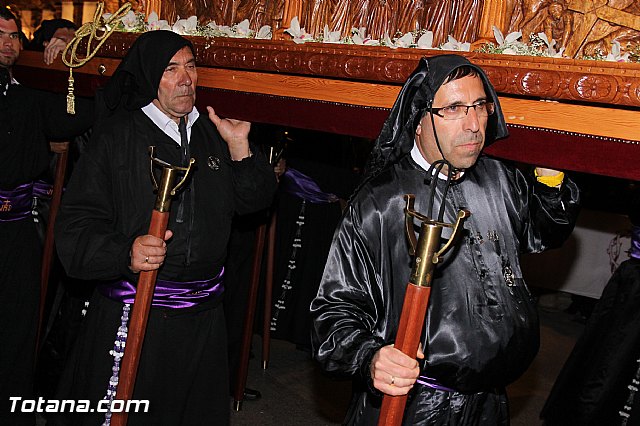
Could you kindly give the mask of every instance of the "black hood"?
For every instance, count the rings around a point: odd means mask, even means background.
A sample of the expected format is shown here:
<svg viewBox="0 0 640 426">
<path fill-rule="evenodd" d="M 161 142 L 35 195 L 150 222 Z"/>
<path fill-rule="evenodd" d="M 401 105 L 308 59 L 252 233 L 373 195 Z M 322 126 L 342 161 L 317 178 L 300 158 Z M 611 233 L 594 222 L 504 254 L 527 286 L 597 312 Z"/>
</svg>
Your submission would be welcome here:
<svg viewBox="0 0 640 426">
<path fill-rule="evenodd" d="M 186 46 L 190 47 L 193 53 L 193 47 L 190 41 L 171 31 L 159 30 L 144 33 L 137 38 L 107 84 L 104 90 L 104 98 L 107 108 L 112 111 L 121 108 L 128 110 L 137 110 L 147 105 L 157 97 L 158 89 L 163 73 L 173 56 L 181 49 Z"/>
<path fill-rule="evenodd" d="M 404 84 L 374 145 L 365 172 L 365 180 L 377 174 L 387 166 L 396 162 L 405 155 L 410 152 L 414 144 L 415 131 L 425 111 L 431 107 L 435 94 L 443 84 L 449 75 L 458 68 L 466 66 L 476 70 L 483 82 L 486 94 L 495 104 L 495 113 L 488 118 L 485 140 L 485 146 L 489 146 L 496 140 L 508 136 L 508 132 L 497 94 L 483 70 L 469 61 L 465 57 L 453 54 L 447 54 L 426 58 L 422 58 L 418 66 Z"/>
</svg>

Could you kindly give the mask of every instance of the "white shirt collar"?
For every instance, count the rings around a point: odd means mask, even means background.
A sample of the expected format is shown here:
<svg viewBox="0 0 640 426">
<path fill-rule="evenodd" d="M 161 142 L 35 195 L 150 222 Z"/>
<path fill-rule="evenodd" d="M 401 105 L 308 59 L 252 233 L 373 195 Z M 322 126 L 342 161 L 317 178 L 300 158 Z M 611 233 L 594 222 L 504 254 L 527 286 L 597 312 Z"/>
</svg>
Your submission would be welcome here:
<svg viewBox="0 0 640 426">
<path fill-rule="evenodd" d="M 422 168 L 426 171 L 428 171 L 431 165 L 423 156 L 417 145 L 417 144 L 414 140 L 414 144 L 410 154 L 413 160 Z M 439 172 L 438 177 L 439 179 L 446 180 L 448 176 L 444 174 Z M 465 171 L 460 171 L 458 178 L 462 177 Z M 435 168 L 432 172 L 435 173 Z"/>
<path fill-rule="evenodd" d="M 9 83 L 9 85 L 16 84 L 14 85 L 19 85 L 19 82 L 12 77 Z M 8 89 L 8 85 L 4 90 L 2 94 L 6 96 Z"/>
<path fill-rule="evenodd" d="M 165 114 L 152 102 L 142 108 L 142 111 L 148 116 L 157 127 L 178 144 L 181 145 L 181 140 L 177 123 Z M 195 106 L 194 106 L 191 112 L 187 116 L 187 140 L 190 141 L 191 129 L 193 125 L 199 116 L 199 113 Z"/>
</svg>

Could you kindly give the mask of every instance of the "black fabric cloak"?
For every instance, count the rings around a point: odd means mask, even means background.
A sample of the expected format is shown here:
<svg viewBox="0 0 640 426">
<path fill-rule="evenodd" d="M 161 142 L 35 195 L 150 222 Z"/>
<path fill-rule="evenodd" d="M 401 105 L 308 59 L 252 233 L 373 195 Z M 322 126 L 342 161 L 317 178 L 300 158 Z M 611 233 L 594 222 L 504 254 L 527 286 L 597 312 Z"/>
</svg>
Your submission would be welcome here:
<svg viewBox="0 0 640 426">
<path fill-rule="evenodd" d="M 473 213 L 464 226 L 463 242 L 438 265 L 434 276 L 423 339 L 425 358 L 421 373 L 455 392 L 449 392 L 415 385 L 405 412 L 405 424 L 467 425 L 472 424 L 507 424 L 509 419 L 503 388 L 525 371 L 537 352 L 539 343 L 539 328 L 534 302 L 522 278 L 519 255 L 523 252 L 537 252 L 559 244 L 572 232 L 578 208 L 579 194 L 575 184 L 566 178 L 560 190 L 548 188 L 497 161 L 482 156 L 446 192 L 446 182 L 438 178 L 435 190 L 435 205 L 445 204 L 444 222 L 453 222 L 458 211 L 464 208 Z M 346 423 L 368 425 L 377 422 L 382 395 L 372 387 L 369 370 L 371 360 L 377 349 L 394 342 L 412 263 L 404 230 L 404 194 L 416 194 L 416 211 L 431 212 L 429 183 L 432 179 L 410 157 L 418 124 L 423 115 L 430 110 L 435 94 L 453 71 L 461 67 L 471 67 L 482 79 L 487 97 L 496 104 L 495 113 L 488 117 L 484 146 L 508 134 L 496 92 L 481 69 L 459 55 L 442 55 L 423 59 L 403 87 L 372 151 L 363 182 L 353 196 L 334 237 L 317 298 L 310 305 L 314 323 L 312 345 L 317 359 L 326 370 L 356 376 L 356 389 Z"/>
<path fill-rule="evenodd" d="M 640 425 L 640 395 L 639 389 L 640 360 L 640 260 L 632 258 L 620 264 L 606 286 L 588 321 L 582 334 L 560 373 L 544 407 L 541 416 L 549 426 Z M 632 414 L 628 418 L 619 413 Z M 629 409 L 623 410 L 626 405 Z"/>
<path fill-rule="evenodd" d="M 172 164 L 181 164 L 181 151 L 178 145 L 158 128 L 141 110 L 116 115 L 110 121 L 109 131 L 95 137 L 80 160 L 67 189 L 56 229 L 56 241 L 61 260 L 69 275 L 84 279 L 113 280 L 125 278 L 135 283 L 138 277 L 129 270 L 129 250 L 136 237 L 147 233 L 155 198 L 149 171 L 150 165 L 148 146 L 155 145 L 157 157 Z M 275 188 L 275 177 L 265 158 L 258 153 L 241 161 L 232 161 L 226 144 L 206 115 L 201 115 L 192 127 L 190 146 L 191 156 L 196 159 L 196 168 L 185 191 L 195 194 L 194 220 L 190 232 L 188 221 L 176 223 L 176 215 L 180 202 L 178 197 L 174 200 L 168 227 L 174 234 L 168 245 L 166 260 L 159 272 L 159 279 L 175 281 L 203 280 L 215 276 L 224 264 L 233 213 L 249 213 L 270 205 Z M 159 359 L 157 353 L 143 349 L 140 368 L 156 371 L 158 383 L 185 383 L 191 376 L 194 387 L 178 388 L 209 398 L 211 404 L 181 405 L 179 400 L 165 404 L 164 394 L 182 391 L 159 386 L 135 387 L 134 398 L 149 399 L 156 408 L 150 416 L 139 416 L 140 424 L 171 424 L 172 413 L 189 412 L 185 419 L 199 418 L 203 423 L 216 418 L 223 424 L 228 413 L 228 384 L 226 360 L 226 337 L 213 342 L 205 336 L 225 336 L 223 314 L 214 314 L 222 308 L 210 303 L 200 325 L 201 333 L 212 333 L 197 337 L 208 349 L 203 359 L 217 359 L 215 371 L 209 371 L 207 379 L 196 381 L 203 371 L 189 368 L 170 355 Z M 87 398 L 105 394 L 111 372 L 108 354 L 115 338 L 122 305 L 97 295 L 92 300 L 85 329 L 79 340 L 74 362 L 67 366 L 62 380 L 60 397 Z M 176 343 L 171 330 L 164 335 L 153 329 L 161 324 L 150 322 L 143 347 L 173 347 Z M 173 322 L 179 328 L 182 321 L 191 321 L 190 310 L 202 311 L 202 307 L 188 308 L 180 315 L 173 310 L 153 307 L 151 317 L 164 318 L 176 316 Z M 61 424 L 96 421 L 95 417 L 80 418 L 71 416 L 67 419 L 56 419 Z M 85 381 L 81 372 L 87 369 L 95 371 L 100 380 Z M 207 158 L 220 158 L 220 168 L 216 171 L 207 166 Z M 210 314 L 217 317 L 216 330 L 207 331 L 202 327 L 211 320 Z M 175 362 L 175 369 L 160 372 L 160 366 L 167 362 Z M 190 215 L 189 197 L 185 197 L 184 218 Z M 156 379 L 150 373 L 146 380 L 153 384 Z M 177 346 L 191 347 L 193 342 Z M 87 337 L 96 344 L 86 344 Z M 106 314 L 91 313 L 95 310 Z"/>
<path fill-rule="evenodd" d="M 0 222 L 0 261 L 0 323 L 11 326 L 0 327 L 0 339 L 3 343 L 0 355 L 0 424 L 22 425 L 35 423 L 32 416 L 9 415 L 9 396 L 33 397 L 33 373 L 37 322 L 40 293 L 40 272 L 42 260 L 42 244 L 38 236 L 37 229 L 32 217 L 28 217 L 22 220 L 9 222 Z M 66 113 L 66 99 L 64 95 L 60 96 L 28 88 L 18 84 L 10 84 L 5 99 L 0 99 L 0 190 L 11 190 L 20 185 L 32 182 L 48 171 L 50 151 L 48 141 L 53 140 L 67 140 L 83 132 L 91 125 L 93 118 L 93 103 L 85 101 L 75 117 Z"/>
<path fill-rule="evenodd" d="M 481 156 L 474 167 L 466 171 L 462 181 L 455 183 L 448 191 L 445 221 L 452 222 L 458 209 L 467 208 L 473 215 L 465 222 L 463 238 L 457 249 L 446 256 L 434 275 L 423 341 L 426 358 L 421 373 L 448 387 L 465 394 L 499 391 L 523 373 L 537 353 L 539 342 L 538 318 L 533 299 L 522 277 L 519 255 L 524 252 L 538 252 L 561 243 L 572 231 L 577 212 L 578 190 L 573 182 L 566 178 L 560 190 L 549 188 L 498 161 Z M 347 420 L 349 424 L 374 424 L 377 419 L 381 395 L 373 388 L 369 374 L 369 363 L 375 352 L 395 339 L 405 291 L 413 265 L 404 231 L 403 194 L 416 194 L 416 211 L 424 210 L 427 203 L 426 173 L 407 156 L 362 188 L 351 202 L 335 235 L 318 295 L 311 305 L 314 328 L 312 340 L 317 359 L 326 370 L 355 376 L 362 390 L 355 395 Z M 407 418 L 414 416 L 415 424 L 428 420 L 437 424 L 475 424 L 473 417 L 447 423 L 436 417 L 452 415 L 446 410 L 429 410 L 429 404 L 441 404 L 448 393 L 415 386 L 413 393 L 432 393 L 432 398 L 418 397 L 423 403 L 413 407 Z M 473 416 L 473 409 L 461 405 L 457 407 L 458 412 Z M 438 183 L 436 199 L 442 198 L 443 182 Z M 495 418 L 484 424 L 497 424 L 499 419 Z"/>
</svg>

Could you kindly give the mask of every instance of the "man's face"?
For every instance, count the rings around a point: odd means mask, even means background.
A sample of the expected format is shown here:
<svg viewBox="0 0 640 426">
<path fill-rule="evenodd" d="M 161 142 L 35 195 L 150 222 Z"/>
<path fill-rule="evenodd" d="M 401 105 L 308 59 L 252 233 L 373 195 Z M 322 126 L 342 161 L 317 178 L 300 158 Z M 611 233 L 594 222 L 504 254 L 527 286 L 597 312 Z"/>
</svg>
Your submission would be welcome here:
<svg viewBox="0 0 640 426">
<path fill-rule="evenodd" d="M 5 20 L 0 17 L 0 66 L 7 68 L 11 68 L 17 59 L 21 49 L 22 49 L 17 25 L 14 20 Z"/>
<path fill-rule="evenodd" d="M 172 57 L 164 72 L 159 85 L 157 98 L 152 101 L 160 110 L 175 121 L 178 122 L 180 117 L 184 116 L 191 112 L 195 103 L 195 89 L 197 85 L 197 71 L 193 54 L 190 48 L 185 46 Z"/>
<path fill-rule="evenodd" d="M 463 169 L 471 167 L 476 161 L 484 145 L 488 116 L 480 117 L 474 108 L 469 108 L 467 115 L 455 120 L 447 120 L 434 114 L 435 127 L 444 157 L 456 168 Z M 457 105 L 472 105 L 487 99 L 481 78 L 477 76 L 467 76 L 450 82 L 441 86 L 434 97 L 433 108 L 440 108 Z M 424 158 L 431 164 L 438 160 L 442 159 L 435 140 L 430 114 L 428 112 L 421 120 L 416 132 L 416 142 Z"/>
</svg>

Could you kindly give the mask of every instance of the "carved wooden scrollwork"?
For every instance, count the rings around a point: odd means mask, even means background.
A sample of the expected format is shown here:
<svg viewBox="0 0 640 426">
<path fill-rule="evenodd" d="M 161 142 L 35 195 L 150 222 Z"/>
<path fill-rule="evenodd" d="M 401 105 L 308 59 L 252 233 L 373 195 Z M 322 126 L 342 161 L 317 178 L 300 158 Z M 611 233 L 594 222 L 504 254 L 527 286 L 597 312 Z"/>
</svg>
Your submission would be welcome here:
<svg viewBox="0 0 640 426">
<path fill-rule="evenodd" d="M 410 49 L 399 49 L 315 43 L 301 44 L 285 41 L 192 37 L 199 66 L 217 67 L 363 81 L 402 84 L 417 65 L 420 57 L 441 54 L 442 51 Z M 492 55 L 477 53 L 462 53 L 485 70 L 499 93 L 584 102 L 609 103 L 640 107 L 640 64 L 576 60 L 504 55 Z M 123 57 L 136 35 L 117 33 L 111 39 L 102 56 Z"/>
<path fill-rule="evenodd" d="M 556 98 L 561 91 L 560 85 L 561 77 L 559 73 L 554 71 L 549 71 L 534 70 L 522 72 L 518 75 L 515 80 L 516 87 L 521 88 L 523 94 L 546 98 Z"/>
</svg>

